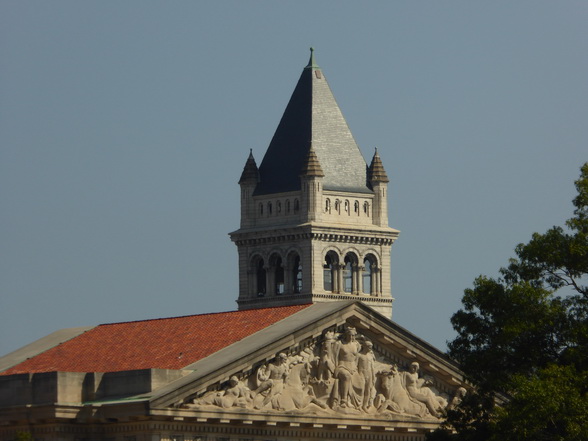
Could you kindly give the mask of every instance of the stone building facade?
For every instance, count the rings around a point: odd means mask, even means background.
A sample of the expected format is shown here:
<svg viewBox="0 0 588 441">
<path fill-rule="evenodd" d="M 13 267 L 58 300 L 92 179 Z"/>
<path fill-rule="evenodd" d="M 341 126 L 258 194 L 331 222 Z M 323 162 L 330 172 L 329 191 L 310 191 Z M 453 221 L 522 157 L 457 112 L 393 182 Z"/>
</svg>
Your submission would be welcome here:
<svg viewBox="0 0 588 441">
<path fill-rule="evenodd" d="M 322 72 L 311 55 L 259 168 L 250 153 L 239 181 L 241 192 L 241 227 L 229 235 L 238 248 L 239 265 L 238 311 L 121 323 L 62 330 L 0 358 L 0 440 L 75 441 L 162 441 L 421 440 L 438 425 L 445 409 L 458 405 L 468 387 L 457 365 L 438 350 L 391 321 L 393 300 L 390 285 L 390 250 L 399 232 L 388 226 L 387 187 L 389 181 L 377 150 L 368 166 L 354 140 Z"/>
</svg>

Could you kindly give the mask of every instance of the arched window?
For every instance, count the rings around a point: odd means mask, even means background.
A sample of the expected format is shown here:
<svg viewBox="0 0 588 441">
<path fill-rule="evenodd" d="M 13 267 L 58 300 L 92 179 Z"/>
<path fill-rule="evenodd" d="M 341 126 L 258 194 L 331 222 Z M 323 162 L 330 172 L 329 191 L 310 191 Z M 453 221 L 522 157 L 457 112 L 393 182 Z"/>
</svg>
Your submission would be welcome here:
<svg viewBox="0 0 588 441">
<path fill-rule="evenodd" d="M 338 284 L 337 278 L 338 270 L 338 266 L 339 260 L 337 254 L 331 251 L 326 254 L 323 269 L 324 290 L 331 292 L 338 292 L 337 286 Z"/>
<path fill-rule="evenodd" d="M 360 206 L 359 201 L 355 201 L 354 206 L 354 211 L 359 217 L 360 211 Z"/>
<path fill-rule="evenodd" d="M 330 214 L 331 212 L 331 202 L 329 198 L 326 199 L 325 208 L 325 212 Z"/>
<path fill-rule="evenodd" d="M 335 210 L 339 215 L 340 213 L 341 208 L 341 204 L 340 200 L 337 199 L 335 202 Z"/>
<path fill-rule="evenodd" d="M 345 211 L 349 216 L 350 212 L 350 204 L 348 200 L 345 200 Z"/>
<path fill-rule="evenodd" d="M 282 257 L 276 257 L 273 261 L 272 268 L 274 272 L 273 276 L 274 282 L 274 292 L 279 295 L 284 293 L 284 286 L 285 288 L 284 279 L 284 268 L 282 262 Z"/>
<path fill-rule="evenodd" d="M 261 258 L 259 258 L 256 264 L 256 286 L 257 296 L 265 296 L 266 292 L 266 270 L 264 264 L 264 260 Z"/>
<path fill-rule="evenodd" d="M 368 294 L 375 295 L 377 291 L 376 272 L 377 267 L 377 263 L 376 259 L 373 255 L 369 254 L 363 260 L 362 286 L 363 284 L 362 290 L 364 294 Z"/>
<path fill-rule="evenodd" d="M 290 201 L 288 200 L 287 199 L 285 203 L 286 209 L 286 214 L 289 214 L 290 212 Z"/>
<path fill-rule="evenodd" d="M 278 214 L 282 213 L 281 212 L 281 201 L 277 201 L 276 205 L 277 213 Z"/>
<path fill-rule="evenodd" d="M 294 202 L 294 211 L 295 213 L 299 211 L 299 203 L 298 199 L 295 199 Z"/>
<path fill-rule="evenodd" d="M 300 257 L 296 256 L 293 266 L 292 270 L 293 290 L 294 293 L 302 293 L 302 266 Z"/>
<path fill-rule="evenodd" d="M 260 215 L 263 215 L 263 204 L 261 203 L 260 202 L 259 207 Z"/>
<path fill-rule="evenodd" d="M 363 206 L 364 212 L 368 217 L 369 215 L 369 203 L 366 201 Z"/>
<path fill-rule="evenodd" d="M 353 266 L 351 260 L 346 255 L 344 262 L 345 265 L 343 269 L 343 284 L 344 292 L 349 293 L 353 292 Z"/>
<path fill-rule="evenodd" d="M 358 266 L 357 264 L 358 260 L 354 253 L 348 253 L 345 257 L 344 262 L 343 275 L 343 288 L 344 292 L 349 293 L 357 293 L 357 270 Z"/>
<path fill-rule="evenodd" d="M 302 292 L 303 271 L 301 258 L 297 251 L 292 251 L 288 253 L 284 267 L 285 273 L 285 293 L 290 294 L 297 294 Z"/>
<path fill-rule="evenodd" d="M 270 201 L 268 204 L 268 215 L 269 217 L 272 213 L 272 204 Z"/>
</svg>

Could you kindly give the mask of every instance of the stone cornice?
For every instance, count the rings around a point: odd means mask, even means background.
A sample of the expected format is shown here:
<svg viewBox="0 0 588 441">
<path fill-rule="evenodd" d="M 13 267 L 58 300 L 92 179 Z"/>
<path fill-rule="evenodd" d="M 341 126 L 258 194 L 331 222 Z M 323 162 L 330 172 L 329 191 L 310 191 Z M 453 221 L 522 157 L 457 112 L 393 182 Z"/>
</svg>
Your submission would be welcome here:
<svg viewBox="0 0 588 441">
<path fill-rule="evenodd" d="M 375 297 L 367 295 L 344 294 L 330 293 L 314 293 L 310 294 L 287 294 L 271 296 L 266 296 L 249 299 L 236 300 L 240 307 L 245 308 L 256 308 L 264 306 L 278 306 L 282 304 L 301 304 L 313 302 L 314 300 L 319 299 L 322 301 L 329 300 L 339 301 L 342 300 L 356 300 L 361 301 L 367 304 L 377 304 L 384 305 L 393 303 L 394 299 L 389 297 Z"/>
<path fill-rule="evenodd" d="M 437 421 L 415 421 L 411 418 L 401 417 L 387 424 L 377 421 L 356 418 L 352 416 L 345 420 L 338 420 L 299 416 L 279 417 L 271 415 L 247 415 L 237 412 L 212 413 L 175 409 L 152 409 L 145 413 L 136 415 L 137 421 L 121 421 L 116 419 L 102 420 L 89 420 L 85 424 L 67 419 L 39 422 L 31 430 L 30 421 L 0 427 L 0 439 L 13 439 L 18 431 L 30 431 L 35 437 L 62 437 L 66 435 L 84 437 L 100 435 L 104 437 L 119 436 L 131 436 L 145 433 L 182 434 L 186 436 L 210 436 L 211 434 L 252 438 L 259 437 L 267 438 L 312 439 L 329 439 L 377 441 L 387 441 L 393 439 L 406 440 L 405 436 L 423 435 L 439 426 Z"/>
<path fill-rule="evenodd" d="M 331 225 L 303 224 L 300 225 L 282 228 L 270 229 L 253 229 L 239 230 L 230 234 L 231 238 L 237 246 L 247 245 L 251 246 L 274 243 L 291 242 L 301 240 L 311 240 L 327 242 L 340 242 L 360 244 L 368 244 L 386 246 L 391 246 L 398 236 L 400 231 L 390 228 L 380 228 L 360 227 L 354 228 Z"/>
<path fill-rule="evenodd" d="M 321 438 L 321 434 L 328 439 L 333 438 L 333 431 L 337 431 L 343 437 L 348 437 L 351 430 L 365 433 L 367 439 L 391 439 L 389 438 L 371 438 L 375 433 L 386 434 L 391 432 L 404 433 L 428 432 L 438 427 L 439 421 L 432 418 L 425 420 L 405 415 L 399 415 L 393 420 L 386 420 L 350 414 L 338 417 L 326 417 L 315 415 L 306 415 L 282 414 L 266 412 L 256 414 L 246 411 L 237 411 L 223 410 L 218 412 L 165 408 L 152 408 L 149 413 L 158 419 L 165 418 L 169 420 L 181 421 L 185 423 L 196 422 L 216 426 L 218 433 L 242 433 L 271 435 L 273 430 L 288 430 L 288 436 L 300 439 L 306 438 L 311 432 L 313 437 Z M 242 430 L 248 427 L 252 432 Z"/>
</svg>

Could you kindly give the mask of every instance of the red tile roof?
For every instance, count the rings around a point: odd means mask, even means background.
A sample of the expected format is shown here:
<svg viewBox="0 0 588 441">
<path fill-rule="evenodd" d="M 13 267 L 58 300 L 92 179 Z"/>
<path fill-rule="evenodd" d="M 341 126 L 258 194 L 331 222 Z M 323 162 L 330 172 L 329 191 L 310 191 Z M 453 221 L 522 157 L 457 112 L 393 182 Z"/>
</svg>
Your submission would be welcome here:
<svg viewBox="0 0 588 441">
<path fill-rule="evenodd" d="M 5 375 L 56 371 L 73 372 L 109 372 L 152 368 L 171 369 L 180 369 L 291 315 L 309 306 L 303 305 L 228 312 L 99 325 L 82 334 L 16 365 L 0 374 Z"/>
</svg>

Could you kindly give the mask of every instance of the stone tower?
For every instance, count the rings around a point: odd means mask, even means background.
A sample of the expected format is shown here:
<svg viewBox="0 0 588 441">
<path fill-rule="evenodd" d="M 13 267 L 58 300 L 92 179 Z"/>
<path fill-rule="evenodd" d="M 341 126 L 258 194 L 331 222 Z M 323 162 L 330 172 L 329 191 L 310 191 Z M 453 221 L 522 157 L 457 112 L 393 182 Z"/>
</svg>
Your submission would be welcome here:
<svg viewBox="0 0 588 441">
<path fill-rule="evenodd" d="M 237 301 L 240 310 L 256 308 L 348 299 L 359 299 L 387 317 L 391 317 L 393 300 L 390 287 L 390 249 L 400 231 L 388 227 L 387 186 L 389 181 L 377 151 L 368 167 L 333 96 L 322 70 L 316 63 L 312 48 L 310 61 L 303 71 L 259 168 L 251 152 L 239 181 L 241 189 L 241 228 L 229 235 L 239 249 L 239 296 Z"/>
</svg>

